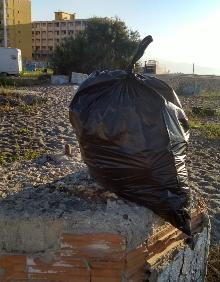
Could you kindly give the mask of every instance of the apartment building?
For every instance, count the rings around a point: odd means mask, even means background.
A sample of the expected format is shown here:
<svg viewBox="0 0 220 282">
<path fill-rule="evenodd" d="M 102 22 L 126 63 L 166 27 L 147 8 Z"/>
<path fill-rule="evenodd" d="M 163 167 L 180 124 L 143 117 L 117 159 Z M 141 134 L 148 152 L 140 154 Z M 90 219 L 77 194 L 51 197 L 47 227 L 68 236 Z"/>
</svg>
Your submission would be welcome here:
<svg viewBox="0 0 220 282">
<path fill-rule="evenodd" d="M 21 49 L 23 61 L 32 59 L 32 48 L 31 25 L 31 0 L 0 0 L 0 46 L 4 47 L 8 47 Z"/>
<path fill-rule="evenodd" d="M 0 0 L 0 47 L 6 46 L 5 45 L 4 37 L 5 33 L 4 26 L 5 28 L 5 22 L 4 24 L 5 18 L 4 19 L 5 10 L 4 12 L 5 5 L 3 0 Z"/>
<path fill-rule="evenodd" d="M 55 19 L 52 21 L 36 21 L 32 23 L 32 55 L 34 60 L 39 61 L 47 61 L 49 56 L 50 56 L 56 47 L 56 46 L 60 44 L 64 38 L 72 36 L 75 37 L 78 32 L 84 30 L 86 25 L 86 19 L 76 19 L 75 14 L 71 14 L 63 12 L 55 12 Z"/>
</svg>

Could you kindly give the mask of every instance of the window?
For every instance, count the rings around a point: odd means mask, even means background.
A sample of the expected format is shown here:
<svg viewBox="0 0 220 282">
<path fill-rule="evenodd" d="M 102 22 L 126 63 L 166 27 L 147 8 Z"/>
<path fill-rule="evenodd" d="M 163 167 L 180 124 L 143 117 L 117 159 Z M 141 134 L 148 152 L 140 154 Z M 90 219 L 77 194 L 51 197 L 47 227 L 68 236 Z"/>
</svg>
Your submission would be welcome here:
<svg viewBox="0 0 220 282">
<path fill-rule="evenodd" d="M 42 38 L 46 38 L 46 31 L 42 31 Z"/>
<path fill-rule="evenodd" d="M 53 33 L 54 32 L 50 31 L 48 33 L 48 38 L 53 38 Z"/>
<path fill-rule="evenodd" d="M 86 21 L 82 21 L 82 27 L 85 28 L 87 24 Z"/>
<path fill-rule="evenodd" d="M 59 27 L 59 23 L 55 23 L 55 27 Z"/>
<path fill-rule="evenodd" d="M 81 26 L 81 21 L 76 21 L 75 24 L 77 27 Z"/>
</svg>

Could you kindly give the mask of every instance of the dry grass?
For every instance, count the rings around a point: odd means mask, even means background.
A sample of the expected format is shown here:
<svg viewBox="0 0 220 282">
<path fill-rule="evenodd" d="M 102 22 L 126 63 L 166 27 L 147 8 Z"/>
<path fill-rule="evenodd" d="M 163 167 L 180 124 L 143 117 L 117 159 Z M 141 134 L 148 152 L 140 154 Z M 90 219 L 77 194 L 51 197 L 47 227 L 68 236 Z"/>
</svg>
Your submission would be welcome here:
<svg viewBox="0 0 220 282">
<path fill-rule="evenodd" d="M 45 76 L 34 76 L 30 77 L 4 77 L 0 78 L 0 85 L 2 85 L 4 87 L 25 87 L 37 85 L 41 85 L 45 83 L 49 82 L 49 78 L 48 78 Z M 42 77 L 45 77 L 45 79 L 42 79 Z"/>
<path fill-rule="evenodd" d="M 208 261 L 208 268 L 206 280 L 208 282 L 219 282 L 220 280 L 220 245 L 214 245 L 216 246 L 211 246 Z"/>
<path fill-rule="evenodd" d="M 4 105 L 0 105 L 0 111 L 3 112 L 9 112 L 13 110 L 15 108 L 13 107 L 8 104 Z"/>
<path fill-rule="evenodd" d="M 208 97 L 220 97 L 220 91 L 216 90 L 216 91 L 209 92 L 205 91 L 204 90 L 201 94 L 201 96 Z"/>
<path fill-rule="evenodd" d="M 18 89 L 12 86 L 6 86 L 0 85 L 0 95 L 6 97 L 12 97 L 12 98 L 19 94 L 20 95 L 24 94 L 28 94 L 29 92 L 28 90 L 20 89 Z"/>
<path fill-rule="evenodd" d="M 41 70 L 31 71 L 24 71 L 20 73 L 20 76 L 23 77 L 29 77 L 27 78 L 34 77 L 38 77 L 44 74 L 43 70 L 45 69 L 39 69 Z M 48 69 L 47 67 L 47 74 L 51 75 L 53 74 L 53 70 L 52 69 Z"/>
<path fill-rule="evenodd" d="M 200 131 L 203 136 L 209 140 L 220 139 L 220 124 L 218 120 L 218 118 L 220 115 L 220 110 L 219 108 L 212 112 L 211 112 L 209 108 L 200 109 L 198 108 L 200 111 L 196 114 L 192 112 L 192 108 L 185 111 L 189 119 L 189 125 L 191 129 L 194 129 Z M 217 120 L 208 121 L 205 119 L 203 119 L 207 117 L 215 117 L 216 119 Z"/>
</svg>

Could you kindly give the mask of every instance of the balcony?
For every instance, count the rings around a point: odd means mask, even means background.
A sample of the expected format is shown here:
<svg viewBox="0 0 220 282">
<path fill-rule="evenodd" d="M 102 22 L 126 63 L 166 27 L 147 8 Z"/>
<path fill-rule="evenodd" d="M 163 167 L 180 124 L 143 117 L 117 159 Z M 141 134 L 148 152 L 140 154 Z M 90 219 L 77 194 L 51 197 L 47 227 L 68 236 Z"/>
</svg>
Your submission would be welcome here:
<svg viewBox="0 0 220 282">
<path fill-rule="evenodd" d="M 54 26 L 53 25 L 51 26 L 48 25 L 47 31 L 48 30 L 49 31 L 53 31 L 54 30 Z"/>
<path fill-rule="evenodd" d="M 51 51 L 47 50 L 34 50 L 34 52 L 33 53 L 37 55 L 47 55 L 51 53 Z"/>
</svg>

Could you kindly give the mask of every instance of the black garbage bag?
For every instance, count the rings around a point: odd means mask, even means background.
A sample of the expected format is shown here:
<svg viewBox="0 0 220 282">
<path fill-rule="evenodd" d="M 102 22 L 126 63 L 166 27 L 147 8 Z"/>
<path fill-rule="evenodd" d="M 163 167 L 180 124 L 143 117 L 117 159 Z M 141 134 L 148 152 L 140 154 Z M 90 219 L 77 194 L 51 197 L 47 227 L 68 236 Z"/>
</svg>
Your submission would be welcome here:
<svg viewBox="0 0 220 282">
<path fill-rule="evenodd" d="M 162 81 L 154 77 L 146 77 L 132 73 L 133 64 L 141 57 L 146 47 L 152 40 L 151 36 L 147 36 L 142 42 L 133 60 L 127 70 L 113 70 L 97 71 L 91 74 L 88 78 L 79 88 L 70 105 L 70 120 L 76 132 L 84 162 L 88 165 L 90 173 L 100 184 L 124 198 L 145 206 L 188 235 L 191 235 L 190 222 L 190 191 L 188 185 L 187 173 L 185 165 L 185 159 L 188 137 L 188 122 L 180 103 L 172 88 Z"/>
</svg>

